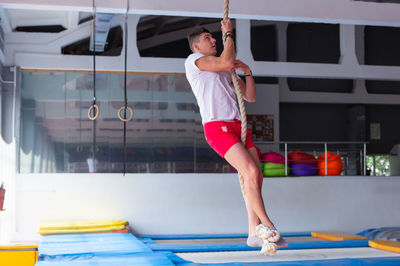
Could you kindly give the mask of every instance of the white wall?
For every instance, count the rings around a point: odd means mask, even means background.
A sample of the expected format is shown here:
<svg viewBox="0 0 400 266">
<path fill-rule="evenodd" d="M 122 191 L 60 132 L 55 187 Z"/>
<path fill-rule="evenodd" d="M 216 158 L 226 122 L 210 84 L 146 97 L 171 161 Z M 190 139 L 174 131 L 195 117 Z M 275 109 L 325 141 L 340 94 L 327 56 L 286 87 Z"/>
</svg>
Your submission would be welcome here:
<svg viewBox="0 0 400 266">
<path fill-rule="evenodd" d="M 182 234 L 245 233 L 247 229 L 247 220 L 237 175 L 233 174 L 131 174 L 124 176 L 116 174 L 28 174 L 17 176 L 16 231 L 12 236 L 13 240 L 37 240 L 39 236 L 35 233 L 39 222 L 123 219 L 128 221 L 136 233 L 145 234 Z M 318 230 L 335 230 L 344 232 L 355 233 L 371 227 L 396 226 L 400 225 L 400 213 L 396 209 L 400 202 L 400 177 L 303 177 L 301 178 L 264 178 L 263 193 L 269 215 L 281 231 L 286 232 Z"/>
<path fill-rule="evenodd" d="M 254 103 L 245 103 L 246 110 L 246 114 L 253 115 L 274 115 L 274 142 L 280 142 L 280 124 L 279 126 L 280 116 L 279 108 L 280 98 L 279 85 L 271 84 L 257 84 L 257 101 Z M 279 144 L 275 143 L 261 142 L 256 143 L 257 147 L 261 150 L 262 153 L 272 151 L 279 152 Z"/>
<path fill-rule="evenodd" d="M 4 186 L 6 190 L 5 195 L 5 199 L 3 208 L 6 210 L 0 212 L 0 244 L 10 241 L 11 236 L 10 232 L 15 231 L 15 226 L 14 222 L 15 214 L 15 192 L 16 160 L 16 146 L 15 141 L 10 144 L 5 143 L 0 136 L 0 186 L 4 181 Z"/>
</svg>

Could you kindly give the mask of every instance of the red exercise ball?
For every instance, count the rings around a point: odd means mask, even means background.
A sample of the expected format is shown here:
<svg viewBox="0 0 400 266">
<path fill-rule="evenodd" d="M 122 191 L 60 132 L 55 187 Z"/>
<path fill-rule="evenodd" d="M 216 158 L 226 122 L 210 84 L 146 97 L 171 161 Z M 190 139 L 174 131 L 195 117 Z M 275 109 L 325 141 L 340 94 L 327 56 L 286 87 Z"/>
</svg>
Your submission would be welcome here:
<svg viewBox="0 0 400 266">
<path fill-rule="evenodd" d="M 299 163 L 304 164 L 317 164 L 317 160 L 313 155 L 302 152 L 301 151 L 299 148 L 296 152 L 292 152 L 288 153 L 288 158 L 289 164 L 295 164 Z"/>
</svg>

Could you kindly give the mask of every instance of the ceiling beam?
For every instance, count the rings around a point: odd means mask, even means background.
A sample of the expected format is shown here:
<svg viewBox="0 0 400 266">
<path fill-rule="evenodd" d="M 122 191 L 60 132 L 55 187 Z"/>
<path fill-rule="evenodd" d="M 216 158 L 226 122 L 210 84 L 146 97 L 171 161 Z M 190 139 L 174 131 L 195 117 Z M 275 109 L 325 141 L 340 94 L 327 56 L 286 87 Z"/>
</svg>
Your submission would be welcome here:
<svg viewBox="0 0 400 266">
<path fill-rule="evenodd" d="M 400 5 L 393 3 L 382 3 L 346 0 L 252 0 L 250 5 L 248 2 L 239 0 L 230 0 L 230 16 L 236 18 L 262 20 L 285 21 L 317 22 L 367 25 L 400 26 Z M 210 17 L 223 17 L 223 1 L 207 0 L 199 1 L 165 0 L 129 0 L 130 9 L 129 13 L 141 14 L 185 16 Z M 0 0 L 0 5 L 4 8 L 34 9 L 49 10 L 68 10 L 92 12 L 92 0 L 61 0 L 57 1 L 51 0 L 18 0 L 14 1 L 6 0 Z M 112 1 L 104 0 L 96 0 L 96 12 L 119 13 L 125 13 L 127 4 L 126 0 L 116 0 Z"/>
</svg>

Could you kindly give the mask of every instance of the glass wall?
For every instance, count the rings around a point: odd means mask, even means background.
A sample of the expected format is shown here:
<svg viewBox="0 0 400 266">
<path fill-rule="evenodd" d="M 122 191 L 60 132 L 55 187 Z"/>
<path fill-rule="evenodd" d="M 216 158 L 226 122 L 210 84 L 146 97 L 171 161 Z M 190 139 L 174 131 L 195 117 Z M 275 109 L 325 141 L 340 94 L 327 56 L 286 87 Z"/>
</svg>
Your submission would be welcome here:
<svg viewBox="0 0 400 266">
<path fill-rule="evenodd" d="M 390 176 L 392 171 L 393 175 L 397 175 L 399 171 L 393 171 L 398 169 L 398 159 L 393 156 L 387 155 L 370 155 L 366 157 L 367 161 L 367 167 L 368 175 L 375 176 Z"/>
<path fill-rule="evenodd" d="M 124 105 L 124 75 L 113 73 L 96 73 L 96 97 L 100 110 L 100 116 L 94 121 L 88 120 L 88 111 L 93 99 L 93 74 L 78 72 L 22 72 L 20 135 L 20 173 L 86 173 L 90 172 L 111 173 L 123 173 L 124 159 L 124 123 L 120 121 L 117 115 L 118 109 Z M 194 96 L 184 75 L 176 74 L 127 74 L 127 90 L 128 104 L 134 111 L 134 118 L 126 124 L 126 173 L 217 173 L 230 171 L 228 164 L 217 155 L 205 142 L 198 107 Z"/>
</svg>

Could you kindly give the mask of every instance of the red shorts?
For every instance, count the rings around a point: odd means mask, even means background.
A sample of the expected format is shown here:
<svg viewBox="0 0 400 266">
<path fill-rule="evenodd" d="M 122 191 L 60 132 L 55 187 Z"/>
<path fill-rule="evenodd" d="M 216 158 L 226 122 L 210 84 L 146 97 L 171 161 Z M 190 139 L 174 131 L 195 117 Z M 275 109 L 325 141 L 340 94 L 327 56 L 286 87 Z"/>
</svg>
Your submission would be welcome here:
<svg viewBox="0 0 400 266">
<path fill-rule="evenodd" d="M 223 158 L 225 154 L 234 144 L 241 142 L 241 121 L 235 119 L 233 122 L 219 121 L 208 122 L 204 126 L 204 131 L 205 137 L 209 145 Z M 256 146 L 251 138 L 251 130 L 247 129 L 246 145 L 245 146 L 246 150 Z"/>
</svg>

